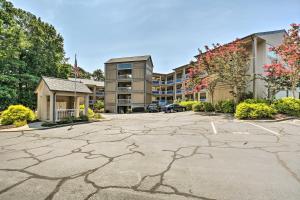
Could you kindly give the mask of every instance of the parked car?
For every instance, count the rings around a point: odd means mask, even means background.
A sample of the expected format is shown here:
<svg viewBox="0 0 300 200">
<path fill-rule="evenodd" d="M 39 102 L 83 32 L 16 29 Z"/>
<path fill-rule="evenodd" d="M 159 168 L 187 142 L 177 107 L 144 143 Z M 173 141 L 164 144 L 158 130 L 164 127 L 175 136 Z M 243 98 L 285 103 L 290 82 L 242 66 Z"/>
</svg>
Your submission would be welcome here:
<svg viewBox="0 0 300 200">
<path fill-rule="evenodd" d="M 153 103 L 151 105 L 150 103 L 147 107 L 147 112 L 160 112 L 160 108 L 157 104 Z"/>
<path fill-rule="evenodd" d="M 177 112 L 181 112 L 186 111 L 186 107 L 176 104 L 170 104 L 166 106 L 165 107 L 164 109 L 165 113 Z"/>
</svg>

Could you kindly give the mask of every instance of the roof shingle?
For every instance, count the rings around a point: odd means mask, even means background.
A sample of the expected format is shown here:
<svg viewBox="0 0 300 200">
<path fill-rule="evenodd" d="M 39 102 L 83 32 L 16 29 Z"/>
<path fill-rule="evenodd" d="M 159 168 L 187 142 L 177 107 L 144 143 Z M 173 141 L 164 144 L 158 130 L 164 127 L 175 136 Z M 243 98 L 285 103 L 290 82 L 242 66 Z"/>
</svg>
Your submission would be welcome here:
<svg viewBox="0 0 300 200">
<path fill-rule="evenodd" d="M 66 79 L 62 79 L 51 77 L 47 77 L 43 76 L 42 78 L 45 82 L 49 89 L 49 90 L 54 91 L 73 92 L 75 92 L 75 81 L 70 80 Z M 76 84 L 76 92 L 81 93 L 92 93 L 88 87 L 82 83 L 77 81 Z"/>
<path fill-rule="evenodd" d="M 149 55 L 146 55 L 142 56 L 138 56 L 130 57 L 114 58 L 111 59 L 104 63 L 107 63 L 105 64 L 111 63 L 115 63 L 130 62 L 140 61 L 144 61 L 148 60 L 151 56 Z"/>
</svg>

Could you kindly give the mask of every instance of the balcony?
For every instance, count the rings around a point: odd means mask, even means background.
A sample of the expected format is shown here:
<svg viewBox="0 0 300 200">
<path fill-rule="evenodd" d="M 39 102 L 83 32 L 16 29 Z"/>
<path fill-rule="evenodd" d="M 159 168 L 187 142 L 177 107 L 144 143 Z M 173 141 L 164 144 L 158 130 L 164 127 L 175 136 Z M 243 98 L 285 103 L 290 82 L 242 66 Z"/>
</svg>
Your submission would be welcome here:
<svg viewBox="0 0 300 200">
<path fill-rule="evenodd" d="M 173 90 L 169 90 L 168 89 L 167 94 L 173 94 L 175 92 Z"/>
<path fill-rule="evenodd" d="M 177 78 L 176 81 L 176 83 L 181 83 L 182 82 L 182 78 Z"/>
<path fill-rule="evenodd" d="M 96 96 L 104 96 L 104 92 L 102 91 L 98 91 L 97 93 L 96 91 Z"/>
<path fill-rule="evenodd" d="M 161 93 L 161 91 L 152 91 L 152 94 L 155 95 L 160 95 Z"/>
<path fill-rule="evenodd" d="M 177 89 L 176 92 L 176 94 L 182 94 L 182 90 L 181 89 Z"/>
<path fill-rule="evenodd" d="M 121 92 L 131 92 L 132 87 L 118 87 L 118 91 Z"/>
<path fill-rule="evenodd" d="M 131 103 L 131 99 L 118 99 L 118 104 L 130 104 Z"/>
<path fill-rule="evenodd" d="M 132 75 L 130 74 L 125 74 L 121 75 L 118 75 L 118 79 L 121 80 L 123 80 L 132 79 Z"/>
<path fill-rule="evenodd" d="M 174 82 L 173 80 L 169 80 L 168 82 L 167 80 L 167 85 L 171 85 L 175 83 Z"/>
<path fill-rule="evenodd" d="M 158 86 L 160 83 L 160 81 L 158 80 L 152 80 L 152 84 L 155 86 Z"/>
<path fill-rule="evenodd" d="M 120 70 L 125 70 L 132 69 L 132 64 L 130 63 L 121 63 L 117 65 L 117 69 Z"/>
</svg>

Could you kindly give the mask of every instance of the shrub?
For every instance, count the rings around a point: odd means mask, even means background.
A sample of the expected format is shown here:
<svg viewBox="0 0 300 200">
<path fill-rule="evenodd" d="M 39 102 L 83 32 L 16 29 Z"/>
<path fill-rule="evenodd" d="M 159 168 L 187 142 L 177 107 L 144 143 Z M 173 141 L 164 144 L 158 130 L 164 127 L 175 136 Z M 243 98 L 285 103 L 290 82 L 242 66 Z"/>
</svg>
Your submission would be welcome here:
<svg viewBox="0 0 300 200">
<path fill-rule="evenodd" d="M 234 113 L 235 109 L 235 105 L 233 101 L 234 100 L 227 100 L 223 101 L 219 101 L 215 106 L 215 111 L 223 113 Z"/>
<path fill-rule="evenodd" d="M 243 102 L 251 104 L 263 103 L 267 104 L 271 104 L 270 100 L 264 99 L 247 99 L 243 101 Z"/>
<path fill-rule="evenodd" d="M 291 97 L 287 97 L 278 100 L 273 103 L 272 106 L 273 107 L 280 113 L 286 114 L 294 116 L 300 116 L 300 99 L 296 99 Z"/>
<path fill-rule="evenodd" d="M 95 113 L 95 114 L 94 118 L 97 119 L 102 119 L 103 118 L 101 114 L 99 113 Z"/>
<path fill-rule="evenodd" d="M 95 114 L 92 109 L 88 108 L 88 116 L 87 114 L 88 118 L 93 118 Z M 80 105 L 80 109 L 83 110 L 85 109 L 85 106 L 84 105 Z"/>
<path fill-rule="evenodd" d="M 249 103 L 243 102 L 239 104 L 236 109 L 235 117 L 239 119 L 258 119 L 269 118 L 273 118 L 273 115 L 276 114 L 277 111 L 269 105 L 268 105 L 264 103 Z"/>
<path fill-rule="evenodd" d="M 10 105 L 7 110 L 3 111 L 1 117 L 1 123 L 4 125 L 8 125 L 13 124 L 17 126 L 22 126 L 26 124 L 30 121 L 34 121 L 36 118 L 36 117 L 33 111 L 26 107 L 22 105 Z"/>
<path fill-rule="evenodd" d="M 213 112 L 214 111 L 214 107 L 212 103 L 208 102 L 201 102 L 203 103 L 204 111 L 207 112 Z"/>
<path fill-rule="evenodd" d="M 194 104 L 199 103 L 196 101 L 183 101 L 178 104 L 187 108 L 185 109 L 187 110 L 192 110 L 193 103 Z"/>
<path fill-rule="evenodd" d="M 99 110 L 104 109 L 104 102 L 100 100 L 98 100 L 94 103 L 94 107 L 95 109 L 101 111 Z"/>
<path fill-rule="evenodd" d="M 211 103 L 207 102 L 197 102 L 192 105 L 192 110 L 195 112 L 212 112 L 214 111 L 214 107 Z"/>
<path fill-rule="evenodd" d="M 204 107 L 202 102 L 198 102 L 192 105 L 192 110 L 195 112 L 199 112 L 204 111 Z"/>
</svg>

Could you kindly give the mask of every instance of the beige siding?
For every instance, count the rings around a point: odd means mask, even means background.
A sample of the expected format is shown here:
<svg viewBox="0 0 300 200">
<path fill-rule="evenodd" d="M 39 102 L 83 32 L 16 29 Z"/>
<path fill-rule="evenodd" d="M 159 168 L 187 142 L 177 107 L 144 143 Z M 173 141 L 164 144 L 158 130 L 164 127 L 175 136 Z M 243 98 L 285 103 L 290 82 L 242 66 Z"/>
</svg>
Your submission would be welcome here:
<svg viewBox="0 0 300 200">
<path fill-rule="evenodd" d="M 144 93 L 133 93 L 132 96 L 132 103 L 136 104 L 140 103 L 143 104 L 144 102 Z"/>
<path fill-rule="evenodd" d="M 229 86 L 220 85 L 216 87 L 214 94 L 214 103 L 216 103 L 223 100 L 233 99 L 233 97 L 231 93 L 230 94 L 231 88 L 230 90 Z M 210 100 L 210 96 L 208 96 L 208 100 Z"/>
<path fill-rule="evenodd" d="M 116 98 L 115 93 L 106 93 L 105 96 L 105 102 L 108 104 L 115 104 L 116 100 Z"/>
<path fill-rule="evenodd" d="M 115 91 L 116 89 L 116 83 L 117 85 L 116 81 L 106 81 L 105 91 Z"/>
<path fill-rule="evenodd" d="M 144 79 L 144 69 L 142 68 L 133 68 L 132 73 L 133 78 L 136 79 Z"/>
<path fill-rule="evenodd" d="M 105 110 L 111 113 L 115 113 L 116 111 L 115 110 L 115 106 L 105 106 Z"/>
<path fill-rule="evenodd" d="M 133 81 L 132 84 L 132 90 L 135 91 L 144 91 L 144 81 Z"/>
<path fill-rule="evenodd" d="M 115 80 L 117 77 L 117 65 L 115 64 L 107 64 L 105 68 L 105 76 L 107 80 L 111 79 Z"/>
</svg>

